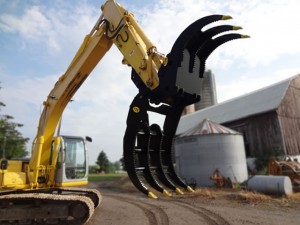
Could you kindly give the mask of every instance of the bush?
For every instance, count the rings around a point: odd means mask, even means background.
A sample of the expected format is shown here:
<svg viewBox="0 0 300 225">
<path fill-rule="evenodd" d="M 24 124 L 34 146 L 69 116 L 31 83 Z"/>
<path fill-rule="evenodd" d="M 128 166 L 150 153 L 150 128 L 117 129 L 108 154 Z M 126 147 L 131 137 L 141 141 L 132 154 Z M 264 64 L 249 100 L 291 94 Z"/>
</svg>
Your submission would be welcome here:
<svg viewBox="0 0 300 225">
<path fill-rule="evenodd" d="M 282 152 L 282 146 L 280 145 L 275 145 L 269 149 L 266 150 L 257 154 L 255 164 L 256 164 L 256 168 L 258 172 L 258 174 L 266 174 L 267 172 L 268 164 L 271 157 L 273 157 L 278 158 Z"/>
</svg>

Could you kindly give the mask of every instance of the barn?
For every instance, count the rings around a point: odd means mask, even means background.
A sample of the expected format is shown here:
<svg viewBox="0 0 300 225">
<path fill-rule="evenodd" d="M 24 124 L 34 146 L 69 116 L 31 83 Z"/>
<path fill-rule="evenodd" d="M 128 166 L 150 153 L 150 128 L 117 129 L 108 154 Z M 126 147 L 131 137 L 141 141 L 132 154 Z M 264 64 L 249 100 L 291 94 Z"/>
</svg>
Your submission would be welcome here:
<svg viewBox="0 0 300 225">
<path fill-rule="evenodd" d="M 182 133 L 194 126 L 204 119 L 207 118 L 243 134 L 245 145 L 246 157 L 256 157 L 264 152 L 272 150 L 282 155 L 300 155 L 300 75 L 297 75 L 281 82 L 233 99 L 195 112 L 181 117 L 176 134 Z"/>
</svg>

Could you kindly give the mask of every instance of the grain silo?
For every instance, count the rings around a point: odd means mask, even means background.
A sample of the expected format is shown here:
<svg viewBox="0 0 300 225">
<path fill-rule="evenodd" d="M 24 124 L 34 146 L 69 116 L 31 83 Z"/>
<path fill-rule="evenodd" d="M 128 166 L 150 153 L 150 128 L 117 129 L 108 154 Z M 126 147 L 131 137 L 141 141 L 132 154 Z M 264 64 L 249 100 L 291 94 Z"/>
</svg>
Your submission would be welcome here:
<svg viewBox="0 0 300 225">
<path fill-rule="evenodd" d="M 201 123 L 178 136 L 175 140 L 175 153 L 176 169 L 179 175 L 189 183 L 193 183 L 196 182 L 197 186 L 213 186 L 214 182 L 210 178 L 217 168 L 225 178 L 229 177 L 234 182 L 241 183 L 248 179 L 248 175 L 243 137 L 240 133 L 215 123 L 206 119 L 204 119 Z"/>
</svg>

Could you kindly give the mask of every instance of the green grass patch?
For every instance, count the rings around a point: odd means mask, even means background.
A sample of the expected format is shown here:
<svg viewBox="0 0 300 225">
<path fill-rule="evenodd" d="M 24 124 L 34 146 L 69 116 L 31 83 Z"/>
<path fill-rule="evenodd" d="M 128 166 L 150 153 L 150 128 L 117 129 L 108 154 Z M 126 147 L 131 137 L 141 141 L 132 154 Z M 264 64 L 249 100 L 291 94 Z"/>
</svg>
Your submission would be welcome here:
<svg viewBox="0 0 300 225">
<path fill-rule="evenodd" d="M 119 173 L 118 174 L 116 173 L 111 173 L 107 174 L 89 174 L 88 179 L 88 181 L 108 181 L 118 179 L 124 176 L 126 176 L 126 173 L 121 173 L 123 174 Z"/>
</svg>

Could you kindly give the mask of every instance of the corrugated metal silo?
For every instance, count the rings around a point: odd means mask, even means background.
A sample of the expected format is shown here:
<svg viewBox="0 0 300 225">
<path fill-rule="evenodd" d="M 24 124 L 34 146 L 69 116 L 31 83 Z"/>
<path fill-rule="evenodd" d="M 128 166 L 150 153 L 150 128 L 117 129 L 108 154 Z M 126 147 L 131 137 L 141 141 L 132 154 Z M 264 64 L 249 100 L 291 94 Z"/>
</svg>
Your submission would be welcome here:
<svg viewBox="0 0 300 225">
<path fill-rule="evenodd" d="M 241 183 L 248 179 L 248 175 L 243 137 L 240 133 L 208 120 L 209 119 L 204 119 L 201 123 L 178 136 L 175 140 L 175 154 L 176 168 L 179 175 L 189 183 L 196 182 L 197 186 L 213 186 L 214 182 L 210 178 L 216 169 L 218 169 L 224 177 L 229 177 L 234 182 Z"/>
</svg>

